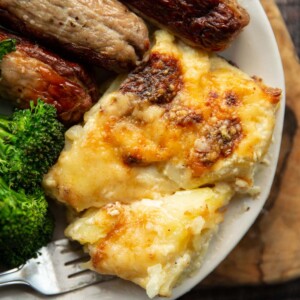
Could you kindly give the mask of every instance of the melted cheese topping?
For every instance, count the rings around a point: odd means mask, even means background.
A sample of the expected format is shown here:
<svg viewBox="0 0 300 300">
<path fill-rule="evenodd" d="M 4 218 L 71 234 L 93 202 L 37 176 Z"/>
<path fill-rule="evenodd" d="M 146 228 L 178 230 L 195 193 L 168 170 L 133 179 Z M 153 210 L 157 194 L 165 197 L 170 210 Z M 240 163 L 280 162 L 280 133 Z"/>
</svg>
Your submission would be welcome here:
<svg viewBox="0 0 300 300">
<path fill-rule="evenodd" d="M 194 269 L 198 268 L 212 235 L 223 218 L 220 208 L 227 204 L 233 193 L 231 187 L 224 185 L 220 185 L 215 188 L 205 188 L 188 191 L 178 192 L 171 196 L 156 200 L 150 200 L 146 199 L 129 204 L 114 203 L 108 204 L 100 209 L 90 209 L 84 215 L 73 222 L 66 230 L 66 236 L 85 244 L 91 256 L 89 267 L 103 274 L 116 275 L 124 279 L 132 281 L 146 289 L 148 296 L 153 297 L 158 294 L 162 296 L 170 296 L 172 288 L 179 282 L 181 278 Z"/>
<path fill-rule="evenodd" d="M 128 76 L 117 79 L 99 102 L 85 116 L 85 125 L 72 127 L 66 134 L 67 144 L 57 163 L 45 177 L 44 185 L 49 194 L 61 201 L 67 203 L 79 211 L 91 207 L 100 207 L 108 203 L 120 201 L 129 203 L 143 198 L 155 199 L 175 192 L 181 189 L 189 189 L 218 182 L 244 182 L 243 190 L 252 186 L 254 166 L 263 159 L 271 140 L 274 123 L 274 116 L 280 97 L 280 90 L 266 87 L 260 80 L 251 78 L 221 58 L 187 46 L 164 31 L 157 31 L 155 37 L 155 43 L 149 54 L 149 59 Z"/>
</svg>

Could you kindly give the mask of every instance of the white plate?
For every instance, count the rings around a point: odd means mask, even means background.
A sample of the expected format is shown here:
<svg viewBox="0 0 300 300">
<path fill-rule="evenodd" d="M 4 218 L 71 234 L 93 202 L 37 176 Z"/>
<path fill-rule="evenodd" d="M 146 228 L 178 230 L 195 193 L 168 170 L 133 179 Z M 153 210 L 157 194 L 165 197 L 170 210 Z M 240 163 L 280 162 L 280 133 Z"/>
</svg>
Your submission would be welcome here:
<svg viewBox="0 0 300 300">
<path fill-rule="evenodd" d="M 284 102 L 285 94 L 283 94 L 281 106 L 277 114 L 277 120 L 274 135 L 274 141 L 269 150 L 269 154 L 270 165 L 260 167 L 255 177 L 256 185 L 261 186 L 261 192 L 258 198 L 254 199 L 246 196 L 238 201 L 233 201 L 230 206 L 226 214 L 224 223 L 221 224 L 219 232 L 213 240 L 210 246 L 201 269 L 174 290 L 172 299 L 175 299 L 190 290 L 212 271 L 229 253 L 245 234 L 256 218 L 261 210 L 269 194 L 275 172 L 280 146 L 285 104 Z M 244 71 L 250 75 L 256 75 L 262 77 L 267 85 L 280 88 L 284 91 L 284 77 L 278 48 L 271 28 L 267 18 L 260 4 L 259 0 L 244 0 L 240 3 L 247 9 L 251 16 L 251 21 L 249 25 L 234 43 L 230 49 L 226 51 L 223 55 L 227 58 L 233 61 Z M 85 298 L 91 300 L 145 300 L 149 299 L 143 290 L 131 283 L 120 280 L 116 280 L 92 286 L 67 294 L 54 298 L 61 300 L 80 300 Z M 33 299 L 46 299 L 28 289 L 14 286 L 0 290 L 1 299 L 18 299 L 22 300 Z M 246 211 L 246 207 L 251 208 Z"/>
</svg>

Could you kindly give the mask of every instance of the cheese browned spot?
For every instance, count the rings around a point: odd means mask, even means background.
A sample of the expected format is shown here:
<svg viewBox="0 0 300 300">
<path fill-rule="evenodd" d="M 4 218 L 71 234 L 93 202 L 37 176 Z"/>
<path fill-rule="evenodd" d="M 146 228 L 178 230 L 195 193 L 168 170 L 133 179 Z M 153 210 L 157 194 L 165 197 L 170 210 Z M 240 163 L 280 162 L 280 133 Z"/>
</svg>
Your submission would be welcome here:
<svg viewBox="0 0 300 300">
<path fill-rule="evenodd" d="M 156 103 L 167 103 L 173 100 L 182 86 L 180 61 L 172 56 L 153 52 L 150 56 L 149 60 L 145 62 L 132 72 L 120 87 L 120 91 L 125 94 L 128 93 L 132 93 L 138 95 L 143 100 L 144 100 Z"/>
<path fill-rule="evenodd" d="M 262 161 L 270 145 L 275 119 L 275 114 L 282 91 L 265 86 L 261 80 L 253 79 L 220 57 L 187 46 L 163 30 L 155 33 L 155 42 L 149 54 L 149 59 L 128 76 L 118 78 L 99 102 L 85 115 L 85 125 L 71 128 L 66 134 L 67 140 L 66 146 L 57 163 L 45 177 L 44 185 L 49 195 L 72 206 L 79 211 L 91 207 L 100 207 L 108 203 L 119 201 L 130 203 L 143 198 L 156 199 L 165 195 L 169 195 L 181 189 L 190 189 L 205 185 L 212 185 L 219 181 L 231 183 L 240 189 L 242 181 L 245 192 L 252 188 L 255 166 Z"/>
<path fill-rule="evenodd" d="M 205 128 L 203 136 L 195 141 L 194 151 L 191 154 L 189 163 L 190 167 L 193 171 L 195 177 L 198 173 L 200 176 L 204 169 L 211 166 L 215 163 L 220 159 L 228 157 L 232 154 L 235 148 L 238 144 L 242 137 L 242 126 L 240 121 L 238 118 L 234 119 L 229 118 L 224 120 L 219 120 L 215 123 L 210 126 L 205 125 Z"/>
<path fill-rule="evenodd" d="M 232 91 L 228 91 L 225 95 L 225 103 L 229 106 L 234 106 L 239 105 L 239 99 L 237 95 Z"/>
</svg>

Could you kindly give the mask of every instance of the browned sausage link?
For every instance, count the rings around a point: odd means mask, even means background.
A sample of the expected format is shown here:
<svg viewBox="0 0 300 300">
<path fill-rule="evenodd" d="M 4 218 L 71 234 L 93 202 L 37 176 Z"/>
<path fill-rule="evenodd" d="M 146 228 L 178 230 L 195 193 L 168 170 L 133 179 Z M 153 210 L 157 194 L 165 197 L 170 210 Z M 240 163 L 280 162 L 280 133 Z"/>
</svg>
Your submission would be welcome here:
<svg viewBox="0 0 300 300">
<path fill-rule="evenodd" d="M 118 72 L 123 72 L 133 68 L 144 53 L 149 47 L 149 41 L 147 28 L 143 21 L 117 0 L 101 0 L 93 1 L 71 0 L 58 1 L 54 0 L 0 0 L 0 24 L 4 25 L 13 29 L 31 38 L 34 38 L 44 43 L 48 46 L 58 48 L 85 62 L 111 70 Z"/>
<path fill-rule="evenodd" d="M 0 29 L 0 41 L 12 38 L 17 40 L 16 50 L 4 56 L 0 64 L 1 77 L 0 86 L 0 95 L 1 99 L 5 99 L 17 104 L 21 108 L 27 108 L 31 100 L 42 99 L 46 102 L 54 105 L 58 111 L 58 115 L 61 121 L 68 125 L 75 123 L 81 120 L 84 113 L 91 107 L 93 102 L 97 100 L 98 96 L 96 85 L 92 79 L 80 65 L 67 61 L 52 53 L 26 40 Z"/>
<path fill-rule="evenodd" d="M 146 18 L 155 23 L 170 30 L 174 34 L 182 38 L 188 43 L 209 51 L 217 51 L 224 50 L 236 36 L 249 22 L 249 15 L 242 7 L 238 5 L 236 0 L 146 0 L 120 0 L 125 4 L 129 5 L 135 11 Z"/>
</svg>

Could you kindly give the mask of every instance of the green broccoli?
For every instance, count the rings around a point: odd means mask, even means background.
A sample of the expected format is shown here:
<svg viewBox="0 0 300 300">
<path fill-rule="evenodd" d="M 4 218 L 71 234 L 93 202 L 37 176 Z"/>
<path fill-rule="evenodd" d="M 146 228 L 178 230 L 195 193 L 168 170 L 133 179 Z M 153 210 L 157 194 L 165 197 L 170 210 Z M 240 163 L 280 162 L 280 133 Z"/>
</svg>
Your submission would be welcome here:
<svg viewBox="0 0 300 300">
<path fill-rule="evenodd" d="M 9 268 L 13 268 L 25 263 L 27 259 L 37 256 L 36 252 L 43 246 L 47 244 L 51 239 L 54 227 L 53 219 L 49 213 L 48 208 L 48 204 L 44 196 L 42 189 L 38 189 L 33 195 L 26 195 L 22 190 L 18 192 L 11 190 L 1 177 L 0 180 L 0 264 Z"/>
<path fill-rule="evenodd" d="M 16 40 L 14 39 L 5 39 L 0 42 L 0 62 L 4 56 L 9 53 L 16 50 Z"/>
<path fill-rule="evenodd" d="M 56 111 L 54 107 L 39 100 L 35 106 L 32 101 L 30 109 L 18 110 L 11 117 L 0 116 L 0 174 L 12 189 L 17 191 L 23 189 L 29 193 L 40 187 L 43 175 L 47 173 L 49 169 L 55 162 L 64 145 L 64 127 L 56 118 Z"/>
<path fill-rule="evenodd" d="M 36 256 L 37 251 L 51 240 L 54 226 L 54 222 L 48 208 L 48 204 L 41 186 L 43 176 L 55 162 L 64 145 L 64 127 L 56 118 L 56 111 L 54 107 L 39 100 L 35 106 L 32 102 L 30 109 L 18 110 L 8 117 L 0 115 L 0 264 L 7 267 L 16 267 L 24 263 L 29 259 Z"/>
</svg>

